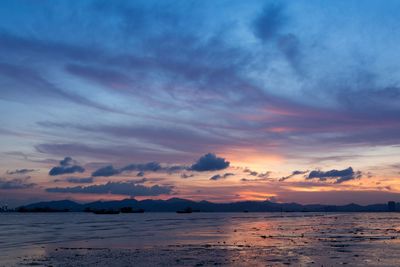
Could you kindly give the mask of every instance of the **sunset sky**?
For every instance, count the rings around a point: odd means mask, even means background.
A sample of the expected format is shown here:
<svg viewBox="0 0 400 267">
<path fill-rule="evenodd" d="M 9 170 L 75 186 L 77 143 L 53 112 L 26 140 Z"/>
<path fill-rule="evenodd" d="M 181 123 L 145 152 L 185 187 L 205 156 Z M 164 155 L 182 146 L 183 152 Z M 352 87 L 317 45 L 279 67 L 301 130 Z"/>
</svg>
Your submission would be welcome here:
<svg viewBox="0 0 400 267">
<path fill-rule="evenodd" d="M 1 0 L 0 8 L 0 204 L 14 206 L 37 201 L 67 199 L 84 202 L 98 200 L 133 198 L 140 199 L 166 199 L 175 197 L 220 202 L 251 200 L 267 200 L 282 202 L 345 204 L 353 202 L 361 204 L 382 203 L 391 200 L 400 201 L 400 0 L 352 1 L 347 0 L 331 1 L 238 1 L 232 0 L 182 1 L 72 1 L 68 0 L 44 1 Z"/>
</svg>

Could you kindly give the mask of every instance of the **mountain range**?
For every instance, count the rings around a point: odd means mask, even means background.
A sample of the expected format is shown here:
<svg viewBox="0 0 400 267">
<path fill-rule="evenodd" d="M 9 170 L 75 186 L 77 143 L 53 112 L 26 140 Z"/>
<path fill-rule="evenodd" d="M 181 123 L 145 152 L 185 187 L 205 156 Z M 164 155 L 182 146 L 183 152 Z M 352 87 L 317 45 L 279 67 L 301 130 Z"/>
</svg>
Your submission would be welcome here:
<svg viewBox="0 0 400 267">
<path fill-rule="evenodd" d="M 172 198 L 167 200 L 153 200 L 149 199 L 145 200 L 127 199 L 116 201 L 98 201 L 81 204 L 70 200 L 66 200 L 43 202 L 34 203 L 21 207 L 26 211 L 48 210 L 50 211 L 55 210 L 76 211 L 74 212 L 89 210 L 118 210 L 125 207 L 130 207 L 133 209 L 142 209 L 148 212 L 174 212 L 185 209 L 189 207 L 194 210 L 202 212 L 380 212 L 389 211 L 388 204 L 376 204 L 363 206 L 355 204 L 341 205 L 328 205 L 318 204 L 304 205 L 296 203 L 279 203 L 268 201 L 246 201 L 227 203 L 215 203 L 203 200 L 198 202 L 190 200 L 177 198 Z M 395 210 L 400 212 L 400 203 L 395 203 Z"/>
</svg>

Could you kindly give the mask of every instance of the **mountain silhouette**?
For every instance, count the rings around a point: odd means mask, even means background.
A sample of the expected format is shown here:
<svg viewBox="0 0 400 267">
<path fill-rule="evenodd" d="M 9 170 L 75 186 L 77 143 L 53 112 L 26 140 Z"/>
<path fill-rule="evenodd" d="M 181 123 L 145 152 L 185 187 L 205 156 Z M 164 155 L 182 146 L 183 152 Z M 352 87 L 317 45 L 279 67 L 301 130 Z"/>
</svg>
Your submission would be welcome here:
<svg viewBox="0 0 400 267">
<path fill-rule="evenodd" d="M 376 204 L 364 206 L 352 203 L 347 205 L 328 205 L 318 204 L 304 205 L 296 203 L 279 203 L 268 201 L 246 201 L 226 203 L 215 203 L 203 200 L 198 202 L 190 200 L 177 198 L 172 198 L 167 200 L 156 200 L 148 199 L 139 201 L 135 199 L 126 199 L 118 201 L 98 201 L 82 204 L 68 200 L 41 202 L 31 204 L 23 206 L 24 209 L 30 211 L 46 209 L 55 210 L 83 211 L 88 209 L 93 210 L 118 210 L 122 208 L 129 207 L 135 210 L 142 209 L 148 212 L 175 212 L 179 210 L 183 210 L 189 207 L 194 210 L 202 212 L 290 212 L 383 212 L 388 211 L 388 204 Z M 399 211 L 400 207 L 399 203 L 396 203 L 396 210 Z"/>
</svg>

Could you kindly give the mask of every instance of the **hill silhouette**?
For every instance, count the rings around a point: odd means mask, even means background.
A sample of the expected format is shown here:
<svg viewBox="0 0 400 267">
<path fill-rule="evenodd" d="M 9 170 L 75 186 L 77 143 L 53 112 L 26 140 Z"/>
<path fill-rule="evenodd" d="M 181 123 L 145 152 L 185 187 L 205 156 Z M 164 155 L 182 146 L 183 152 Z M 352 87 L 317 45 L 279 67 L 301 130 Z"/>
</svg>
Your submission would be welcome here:
<svg viewBox="0 0 400 267">
<path fill-rule="evenodd" d="M 23 206 L 24 209 L 30 211 L 47 209 L 52 210 L 84 211 L 89 209 L 94 210 L 118 210 L 126 207 L 130 207 L 136 210 L 141 208 L 147 212 L 173 212 L 190 207 L 194 210 L 202 212 L 290 212 L 384 212 L 388 211 L 388 204 L 376 204 L 364 206 L 352 203 L 347 205 L 328 205 L 318 204 L 304 205 L 296 203 L 279 203 L 268 201 L 246 201 L 226 203 L 215 203 L 207 201 L 195 201 L 177 198 L 172 198 L 167 200 L 156 200 L 148 199 L 139 201 L 135 199 L 126 199 L 118 201 L 98 201 L 82 204 L 68 200 L 41 202 L 31 204 Z M 396 203 L 396 211 L 400 211 L 400 203 Z"/>
</svg>

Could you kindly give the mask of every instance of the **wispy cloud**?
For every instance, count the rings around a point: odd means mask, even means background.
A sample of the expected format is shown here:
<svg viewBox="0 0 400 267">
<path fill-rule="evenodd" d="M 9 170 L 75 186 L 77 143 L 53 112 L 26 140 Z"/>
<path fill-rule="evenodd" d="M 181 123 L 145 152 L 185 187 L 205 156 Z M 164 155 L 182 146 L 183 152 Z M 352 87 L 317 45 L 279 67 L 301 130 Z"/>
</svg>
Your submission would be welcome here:
<svg viewBox="0 0 400 267">
<path fill-rule="evenodd" d="M 34 169 L 15 169 L 17 170 L 9 171 L 8 169 L 7 174 L 12 175 L 26 174 L 32 172 L 37 171 Z"/>
<path fill-rule="evenodd" d="M 224 179 L 230 176 L 234 176 L 234 173 L 226 173 L 222 175 L 219 174 L 212 176 L 209 180 L 217 181 L 218 180 Z"/>
</svg>

